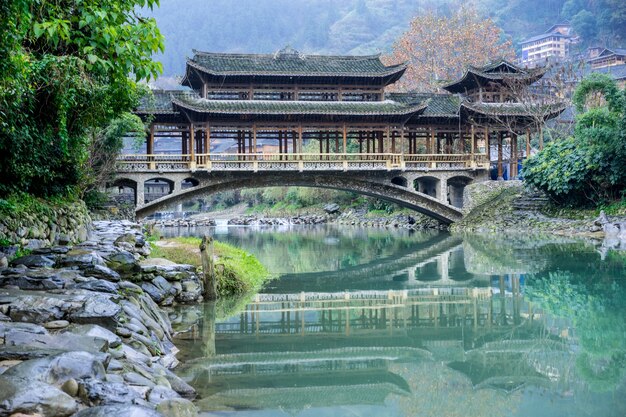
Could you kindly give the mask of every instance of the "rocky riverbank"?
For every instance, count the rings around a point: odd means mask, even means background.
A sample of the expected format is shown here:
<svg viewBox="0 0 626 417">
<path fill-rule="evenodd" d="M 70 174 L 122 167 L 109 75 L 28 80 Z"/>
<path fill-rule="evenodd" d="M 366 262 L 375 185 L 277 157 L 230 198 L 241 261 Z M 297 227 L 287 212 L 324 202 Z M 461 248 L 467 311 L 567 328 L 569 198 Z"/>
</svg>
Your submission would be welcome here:
<svg viewBox="0 0 626 417">
<path fill-rule="evenodd" d="M 79 244 L 36 249 L 31 254 L 12 260 L 9 267 L 0 268 L 0 415 L 78 416 L 82 417 L 109 416 L 164 416 L 179 417 L 197 415 L 191 400 L 195 395 L 194 390 L 170 370 L 177 364 L 177 349 L 172 342 L 173 332 L 169 317 L 160 307 L 178 303 L 196 302 L 201 299 L 202 285 L 193 267 L 144 259 L 150 250 L 140 227 L 132 222 L 94 222 L 90 238 Z"/>
<path fill-rule="evenodd" d="M 456 233 L 525 233 L 548 234 L 604 240 L 606 245 L 626 248 L 626 217 L 599 215 L 590 210 L 558 210 L 551 206 L 547 197 L 538 191 L 526 188 L 521 181 L 488 181 L 467 186 L 464 195 L 464 204 L 465 218 L 451 226 L 451 232 Z"/>
</svg>

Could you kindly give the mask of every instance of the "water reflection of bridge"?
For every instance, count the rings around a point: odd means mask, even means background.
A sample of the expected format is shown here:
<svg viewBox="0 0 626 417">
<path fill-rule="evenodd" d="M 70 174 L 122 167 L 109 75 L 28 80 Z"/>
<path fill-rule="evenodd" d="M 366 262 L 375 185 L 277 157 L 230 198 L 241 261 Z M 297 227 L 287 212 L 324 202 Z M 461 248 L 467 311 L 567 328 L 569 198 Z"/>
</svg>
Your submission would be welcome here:
<svg viewBox="0 0 626 417">
<path fill-rule="evenodd" d="M 389 394 L 404 396 L 411 393 L 406 379 L 395 372 L 395 363 L 447 363 L 462 373 L 476 364 L 466 363 L 467 358 L 473 361 L 480 359 L 482 350 L 496 351 L 503 349 L 503 356 L 491 356 L 505 359 L 508 364 L 480 362 L 482 376 L 473 381 L 475 386 L 513 388 L 520 386 L 529 378 L 550 384 L 550 377 L 541 373 L 543 359 L 528 355 L 543 334 L 543 315 L 522 297 L 518 275 L 510 277 L 509 287 L 504 276 L 492 287 L 441 287 L 419 288 L 396 291 L 361 291 L 318 293 L 306 292 L 291 294 L 260 294 L 238 315 L 222 322 L 205 321 L 190 337 L 203 340 L 195 347 L 203 350 L 204 358 L 189 362 L 182 371 L 183 376 L 195 386 L 204 387 L 202 394 L 214 404 L 240 406 L 264 404 L 269 407 L 299 408 L 325 404 L 382 404 Z M 515 378 L 509 378 L 511 372 L 518 372 Z M 505 347 L 500 346 L 502 340 L 507 342 Z"/>
<path fill-rule="evenodd" d="M 399 289 L 420 285 L 420 282 L 438 286 L 458 285 L 458 282 L 472 282 L 477 285 L 487 286 L 489 278 L 487 275 L 478 275 L 467 272 L 463 251 L 462 237 L 439 234 L 426 241 L 414 246 L 398 251 L 392 256 L 374 260 L 363 264 L 342 268 L 335 271 L 324 271 L 307 273 L 281 274 L 281 291 L 310 291 L 320 288 L 335 290 L 343 290 L 344 279 L 348 278 L 361 288 L 373 289 L 378 288 L 390 288 Z M 267 291 L 272 292 L 271 286 Z"/>
</svg>

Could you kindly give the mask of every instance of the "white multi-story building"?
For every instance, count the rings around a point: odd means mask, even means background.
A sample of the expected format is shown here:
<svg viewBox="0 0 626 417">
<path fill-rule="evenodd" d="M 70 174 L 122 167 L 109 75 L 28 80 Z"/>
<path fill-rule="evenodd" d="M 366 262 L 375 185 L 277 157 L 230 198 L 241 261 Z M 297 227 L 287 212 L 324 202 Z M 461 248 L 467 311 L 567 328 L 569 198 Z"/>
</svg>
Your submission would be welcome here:
<svg viewBox="0 0 626 417">
<path fill-rule="evenodd" d="M 544 64 L 548 61 L 558 61 L 566 58 L 569 54 L 569 49 L 570 45 L 576 39 L 572 36 L 570 23 L 560 23 L 553 26 L 544 33 L 530 38 L 521 43 L 522 51 L 521 64 L 530 67 Z"/>
</svg>

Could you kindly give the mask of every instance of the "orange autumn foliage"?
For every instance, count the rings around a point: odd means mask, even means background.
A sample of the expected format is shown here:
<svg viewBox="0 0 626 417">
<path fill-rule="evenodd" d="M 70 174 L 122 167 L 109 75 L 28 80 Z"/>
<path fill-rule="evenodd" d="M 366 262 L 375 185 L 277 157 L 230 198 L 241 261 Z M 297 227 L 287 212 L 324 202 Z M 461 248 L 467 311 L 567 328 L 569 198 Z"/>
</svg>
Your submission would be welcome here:
<svg viewBox="0 0 626 417">
<path fill-rule="evenodd" d="M 462 6 L 449 17 L 440 16 L 430 11 L 415 17 L 410 23 L 410 28 L 394 43 L 392 54 L 381 57 L 386 64 L 396 64 L 405 62 L 409 64 L 405 74 L 401 80 L 392 86 L 393 91 L 409 91 L 432 92 L 437 91 L 441 85 L 460 77 L 467 65 L 481 66 L 501 58 L 512 60 L 515 56 L 511 41 L 502 41 L 502 31 L 489 19 L 482 19 L 471 6 Z"/>
</svg>

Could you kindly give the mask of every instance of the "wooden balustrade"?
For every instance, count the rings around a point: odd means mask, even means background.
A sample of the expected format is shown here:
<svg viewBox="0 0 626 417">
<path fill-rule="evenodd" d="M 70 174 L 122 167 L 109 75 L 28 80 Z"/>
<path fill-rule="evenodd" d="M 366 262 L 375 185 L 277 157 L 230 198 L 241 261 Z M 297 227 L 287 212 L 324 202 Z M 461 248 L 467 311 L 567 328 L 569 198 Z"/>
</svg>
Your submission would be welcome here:
<svg viewBox="0 0 626 417">
<path fill-rule="evenodd" d="M 227 170 L 231 169 L 248 170 L 314 170 L 326 167 L 330 169 L 340 168 L 344 170 L 393 169 L 456 169 L 487 168 L 487 157 L 482 154 L 409 154 L 387 153 L 274 153 L 213 153 L 211 154 L 179 154 L 126 154 L 118 157 L 118 166 L 121 171 L 142 171 L 146 170 L 173 171 L 200 169 L 211 170 Z"/>
</svg>

